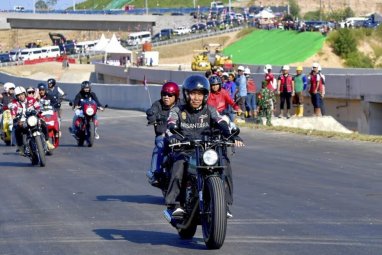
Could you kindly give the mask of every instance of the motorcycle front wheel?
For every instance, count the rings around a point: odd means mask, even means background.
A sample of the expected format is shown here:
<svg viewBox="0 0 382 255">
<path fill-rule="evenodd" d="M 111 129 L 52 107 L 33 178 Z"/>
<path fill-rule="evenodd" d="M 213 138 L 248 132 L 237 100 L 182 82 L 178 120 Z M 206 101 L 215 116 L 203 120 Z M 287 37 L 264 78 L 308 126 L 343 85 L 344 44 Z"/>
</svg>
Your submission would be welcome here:
<svg viewBox="0 0 382 255">
<path fill-rule="evenodd" d="M 95 135 L 95 123 L 92 121 L 89 122 L 88 133 L 88 147 L 92 147 L 94 143 Z"/>
<path fill-rule="evenodd" d="M 32 152 L 32 164 L 35 165 L 39 164 L 42 168 L 43 167 L 46 165 L 46 161 L 45 152 L 42 140 L 43 139 L 40 135 L 37 136 L 33 138 L 34 140 L 35 146 L 31 146 Z"/>
<path fill-rule="evenodd" d="M 202 218 L 202 225 L 204 241 L 208 249 L 219 249 L 223 245 L 225 238 L 227 225 L 226 206 L 225 196 L 224 183 L 222 179 L 216 176 L 208 177 L 205 183 L 205 187 L 203 196 L 204 200 L 204 210 Z"/>
</svg>

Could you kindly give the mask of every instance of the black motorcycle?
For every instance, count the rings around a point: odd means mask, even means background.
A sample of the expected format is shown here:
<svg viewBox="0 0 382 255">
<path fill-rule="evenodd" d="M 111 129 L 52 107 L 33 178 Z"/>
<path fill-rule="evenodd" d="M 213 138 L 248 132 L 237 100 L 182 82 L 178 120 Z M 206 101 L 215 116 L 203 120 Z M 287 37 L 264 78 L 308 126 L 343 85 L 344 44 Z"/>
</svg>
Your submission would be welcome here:
<svg viewBox="0 0 382 255">
<path fill-rule="evenodd" d="M 32 165 L 39 165 L 43 168 L 46 164 L 46 153 L 49 152 L 46 142 L 44 133 L 42 131 L 41 120 L 38 115 L 38 111 L 33 110 L 26 112 L 26 119 L 24 123 L 24 128 L 25 132 L 23 136 L 25 152 L 25 156 L 29 157 L 31 161 Z"/>
<path fill-rule="evenodd" d="M 198 225 L 202 226 L 204 241 L 208 249 L 219 249 L 223 244 L 225 239 L 227 224 L 227 205 L 225 195 L 225 179 L 224 170 L 227 166 L 227 149 L 235 144 L 228 139 L 223 139 L 219 131 L 212 134 L 206 135 L 200 140 L 192 140 L 169 145 L 172 150 L 168 156 L 170 159 L 177 149 L 181 148 L 181 151 L 189 151 L 191 152 L 187 158 L 184 181 L 186 186 L 185 192 L 181 192 L 184 203 L 183 208 L 185 212 L 182 216 L 178 217 L 164 214 L 166 218 L 178 231 L 179 236 L 183 239 L 191 239 L 195 234 Z M 234 135 L 238 135 L 238 131 Z"/>
</svg>

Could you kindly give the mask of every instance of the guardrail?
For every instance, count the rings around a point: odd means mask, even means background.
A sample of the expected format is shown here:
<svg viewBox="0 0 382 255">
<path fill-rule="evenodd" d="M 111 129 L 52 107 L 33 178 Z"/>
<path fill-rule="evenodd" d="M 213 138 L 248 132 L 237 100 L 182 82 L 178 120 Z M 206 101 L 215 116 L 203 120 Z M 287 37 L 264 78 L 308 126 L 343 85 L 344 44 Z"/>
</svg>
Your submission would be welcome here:
<svg viewBox="0 0 382 255">
<path fill-rule="evenodd" d="M 176 36 L 175 35 L 172 39 L 155 42 L 152 43 L 153 46 L 159 46 L 173 44 L 188 41 L 194 40 L 207 37 L 210 37 L 223 34 L 229 33 L 243 29 L 244 26 L 237 26 L 239 27 L 235 27 L 222 30 L 215 30 L 217 31 L 209 30 L 197 33 L 192 33 L 188 35 Z M 138 45 L 134 46 L 128 46 L 127 48 L 130 50 L 137 50 L 143 47 L 141 46 L 143 45 Z"/>
</svg>

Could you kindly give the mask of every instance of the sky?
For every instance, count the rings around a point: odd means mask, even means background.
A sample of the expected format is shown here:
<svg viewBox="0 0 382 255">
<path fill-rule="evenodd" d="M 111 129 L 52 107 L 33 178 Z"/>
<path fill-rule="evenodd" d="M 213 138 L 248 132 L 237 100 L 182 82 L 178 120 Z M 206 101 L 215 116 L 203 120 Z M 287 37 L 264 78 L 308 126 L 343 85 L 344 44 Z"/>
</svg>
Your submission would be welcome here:
<svg viewBox="0 0 382 255">
<path fill-rule="evenodd" d="M 26 9 L 33 10 L 33 6 L 35 1 L 38 1 L 36 0 L 0 0 L 0 10 L 13 10 L 14 6 L 24 6 Z M 85 0 L 57 0 L 57 4 L 55 8 L 58 9 L 65 9 L 69 7 L 73 6 L 73 3 L 79 3 Z"/>
</svg>

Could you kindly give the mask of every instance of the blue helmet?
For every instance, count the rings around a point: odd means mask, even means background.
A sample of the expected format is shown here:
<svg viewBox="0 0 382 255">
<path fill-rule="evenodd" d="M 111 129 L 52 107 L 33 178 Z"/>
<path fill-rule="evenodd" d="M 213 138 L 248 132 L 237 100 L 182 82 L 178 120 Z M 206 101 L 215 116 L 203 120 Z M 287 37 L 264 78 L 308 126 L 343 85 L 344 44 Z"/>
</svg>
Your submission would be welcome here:
<svg viewBox="0 0 382 255">
<path fill-rule="evenodd" d="M 190 101 L 189 93 L 192 91 L 201 91 L 204 95 L 203 102 L 203 106 L 207 101 L 210 90 L 210 84 L 207 78 L 201 75 L 192 75 L 190 76 L 184 80 L 183 85 L 183 97 L 186 102 L 189 103 Z"/>
</svg>

